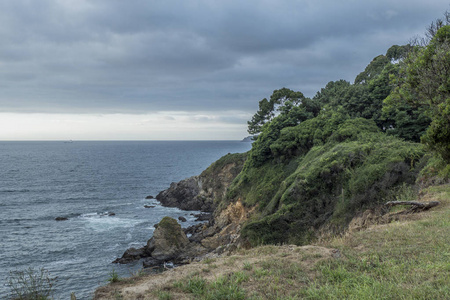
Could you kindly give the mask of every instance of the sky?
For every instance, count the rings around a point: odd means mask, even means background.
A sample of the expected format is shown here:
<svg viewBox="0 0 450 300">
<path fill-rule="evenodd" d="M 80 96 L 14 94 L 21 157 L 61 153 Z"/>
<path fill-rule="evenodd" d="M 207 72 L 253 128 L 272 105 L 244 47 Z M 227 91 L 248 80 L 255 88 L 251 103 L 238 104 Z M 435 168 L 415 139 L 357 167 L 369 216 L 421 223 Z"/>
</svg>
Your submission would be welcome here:
<svg viewBox="0 0 450 300">
<path fill-rule="evenodd" d="M 0 5 L 0 140 L 239 140 L 246 136 L 247 122 L 256 111 L 260 100 L 271 95 L 273 90 L 286 87 L 311 97 L 330 81 L 344 79 L 353 82 L 355 76 L 365 68 L 375 56 L 385 53 L 390 46 L 406 44 L 414 37 L 423 35 L 427 26 L 450 8 L 449 0 L 373 0 L 248 0 L 244 1 L 158 0 L 1 0 Z"/>
</svg>

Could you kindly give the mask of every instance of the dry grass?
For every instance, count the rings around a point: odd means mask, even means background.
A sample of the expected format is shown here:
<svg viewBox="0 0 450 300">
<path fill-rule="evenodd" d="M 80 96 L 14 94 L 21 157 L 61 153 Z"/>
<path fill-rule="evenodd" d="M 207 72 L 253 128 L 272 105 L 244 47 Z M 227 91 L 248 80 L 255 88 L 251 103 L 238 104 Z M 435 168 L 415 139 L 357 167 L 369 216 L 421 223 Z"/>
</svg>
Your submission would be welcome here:
<svg viewBox="0 0 450 300">
<path fill-rule="evenodd" d="M 301 247 L 289 245 L 259 247 L 248 250 L 240 250 L 233 256 L 206 259 L 201 262 L 180 267 L 160 274 L 136 278 L 129 282 L 121 281 L 98 289 L 94 299 L 264 299 L 447 299 L 450 294 L 450 185 L 429 188 L 420 201 L 441 201 L 441 205 L 425 212 L 408 216 L 400 220 L 387 224 L 369 226 L 366 230 L 349 233 L 343 236 L 322 241 L 320 246 L 305 246 Z"/>
</svg>

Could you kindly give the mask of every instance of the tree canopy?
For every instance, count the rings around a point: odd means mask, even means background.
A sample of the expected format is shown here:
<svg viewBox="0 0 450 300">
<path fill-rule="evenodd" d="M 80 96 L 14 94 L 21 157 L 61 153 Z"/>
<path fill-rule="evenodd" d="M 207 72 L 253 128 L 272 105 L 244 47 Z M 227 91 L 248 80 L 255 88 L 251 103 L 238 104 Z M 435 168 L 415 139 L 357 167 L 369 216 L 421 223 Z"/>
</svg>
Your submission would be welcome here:
<svg viewBox="0 0 450 300">
<path fill-rule="evenodd" d="M 422 137 L 422 141 L 431 149 L 440 154 L 445 161 L 450 162 L 450 24 L 439 28 L 434 34 L 428 45 L 424 46 L 416 46 L 401 67 L 403 77 L 399 78 L 399 84 L 395 90 L 386 101 L 386 105 L 391 105 L 396 101 L 406 103 L 412 107 L 416 107 L 420 110 L 423 110 L 432 121 L 426 132 Z"/>
</svg>

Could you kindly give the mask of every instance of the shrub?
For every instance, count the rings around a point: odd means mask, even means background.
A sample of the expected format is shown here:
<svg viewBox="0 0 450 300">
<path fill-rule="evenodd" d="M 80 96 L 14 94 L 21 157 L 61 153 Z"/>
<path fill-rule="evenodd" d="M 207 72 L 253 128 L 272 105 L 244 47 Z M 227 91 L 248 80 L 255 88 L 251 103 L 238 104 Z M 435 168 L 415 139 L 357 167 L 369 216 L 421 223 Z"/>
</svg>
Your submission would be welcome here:
<svg viewBox="0 0 450 300">
<path fill-rule="evenodd" d="M 120 281 L 120 277 L 118 273 L 113 269 L 112 270 L 109 274 L 108 282 L 109 281 L 111 283 L 119 282 Z"/>
<path fill-rule="evenodd" d="M 30 268 L 23 270 L 11 271 L 9 276 L 7 280 L 7 284 L 10 288 L 10 295 L 11 299 L 20 300 L 43 300 L 52 299 L 53 291 L 53 285 L 57 278 L 52 278 L 47 270 L 43 268 L 36 270 L 30 267 Z"/>
</svg>

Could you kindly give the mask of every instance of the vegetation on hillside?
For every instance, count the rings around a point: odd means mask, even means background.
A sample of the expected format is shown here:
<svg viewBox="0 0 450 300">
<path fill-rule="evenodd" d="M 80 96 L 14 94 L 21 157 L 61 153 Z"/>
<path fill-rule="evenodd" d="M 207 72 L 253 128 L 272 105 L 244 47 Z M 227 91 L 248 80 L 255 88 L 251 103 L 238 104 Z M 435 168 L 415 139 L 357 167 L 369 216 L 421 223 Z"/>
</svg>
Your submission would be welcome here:
<svg viewBox="0 0 450 300">
<path fill-rule="evenodd" d="M 261 246 L 246 250 L 241 249 L 232 255 L 218 258 L 207 258 L 200 262 L 190 264 L 156 275 L 143 275 L 109 285 L 98 290 L 94 299 L 255 299 L 442 299 L 447 299 L 450 292 L 450 275 L 449 252 L 450 236 L 447 231 L 450 224 L 450 184 L 437 187 L 428 188 L 421 196 L 428 201 L 440 201 L 440 205 L 431 211 L 411 215 L 404 215 L 404 219 L 388 224 L 372 224 L 369 230 L 348 232 L 345 236 L 322 240 L 319 245 L 301 247 L 289 245 L 276 246 L 272 245 Z M 411 194 L 405 189 L 398 196 L 403 198 Z"/>
<path fill-rule="evenodd" d="M 450 171 L 450 14 L 446 14 L 446 19 L 433 22 L 422 42 L 403 46 L 393 45 L 385 54 L 375 57 L 353 83 L 343 80 L 330 82 L 310 100 L 300 92 L 284 88 L 274 91 L 272 96 L 259 102 L 259 109 L 248 123 L 248 133 L 259 135 L 248 153 L 225 156 L 205 171 L 204 175 L 217 173 L 227 164 L 234 162 L 244 165 L 223 197 L 218 198 L 216 214 L 229 203 L 240 199 L 245 206 L 257 208 L 242 226 L 241 238 L 257 248 L 239 249 L 231 256 L 212 258 L 181 267 L 176 271 L 158 275 L 131 285 L 124 282 L 107 287 L 97 292 L 95 299 L 107 299 L 112 294 L 125 299 L 147 298 L 152 299 L 388 299 L 447 299 L 450 292 L 449 236 L 450 185 L 428 186 L 434 183 L 449 183 Z M 439 207 L 430 211 L 415 214 L 382 205 L 389 200 L 420 201 L 440 201 Z M 313 242 L 317 245 L 301 247 L 292 245 L 304 245 Z"/>
<path fill-rule="evenodd" d="M 438 21 L 433 25 L 428 42 L 421 45 L 392 46 L 385 54 L 375 57 L 362 73 L 356 76 L 353 84 L 344 80 L 330 82 L 311 99 L 307 98 L 300 92 L 284 88 L 274 91 L 269 100 L 264 99 L 259 102 L 259 109 L 248 123 L 249 133 L 259 135 L 248 154 L 243 170 L 234 181 L 227 195 L 228 202 L 240 198 L 246 206 L 258 205 L 258 213 L 244 225 L 241 233 L 252 245 L 272 243 L 285 243 L 304 244 L 309 242 L 319 228 L 326 226 L 330 229 L 342 230 L 357 212 L 389 200 L 400 186 L 434 181 L 447 182 L 450 171 L 450 26 Z"/>
</svg>

